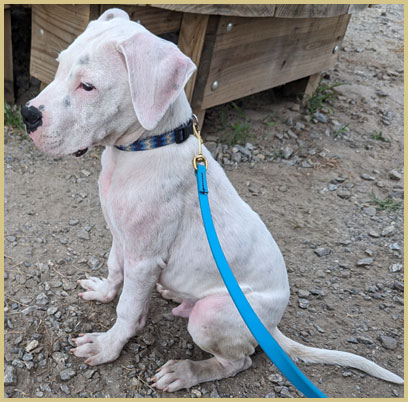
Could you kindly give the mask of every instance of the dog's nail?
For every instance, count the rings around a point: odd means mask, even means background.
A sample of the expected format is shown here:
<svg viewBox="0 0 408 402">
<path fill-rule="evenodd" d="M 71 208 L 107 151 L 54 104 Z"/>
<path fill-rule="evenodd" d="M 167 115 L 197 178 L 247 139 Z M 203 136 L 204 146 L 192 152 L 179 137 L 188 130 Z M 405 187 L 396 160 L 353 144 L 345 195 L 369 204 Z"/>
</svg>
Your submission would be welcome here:
<svg viewBox="0 0 408 402">
<path fill-rule="evenodd" d="M 69 351 L 73 354 L 75 353 L 77 349 L 75 348 L 73 348 Z"/>
<path fill-rule="evenodd" d="M 156 373 L 160 371 L 162 368 L 161 366 L 160 368 L 156 369 Z"/>
</svg>

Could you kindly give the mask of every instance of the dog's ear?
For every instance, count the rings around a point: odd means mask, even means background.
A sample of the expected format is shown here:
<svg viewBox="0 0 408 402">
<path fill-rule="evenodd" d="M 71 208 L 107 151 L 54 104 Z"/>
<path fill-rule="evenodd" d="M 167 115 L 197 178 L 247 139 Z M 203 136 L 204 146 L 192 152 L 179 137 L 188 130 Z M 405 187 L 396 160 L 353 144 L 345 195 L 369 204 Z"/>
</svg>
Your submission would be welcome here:
<svg viewBox="0 0 408 402">
<path fill-rule="evenodd" d="M 184 89 L 186 83 L 196 68 L 193 62 L 179 50 L 177 46 L 146 31 L 136 33 L 131 37 L 119 43 L 119 50 L 123 53 L 126 63 L 132 100 L 136 115 L 141 125 L 147 130 L 153 130 L 162 118 L 169 107 L 176 99 Z"/>
<path fill-rule="evenodd" d="M 121 18 L 127 20 L 129 20 L 129 15 L 124 11 L 120 9 L 116 8 L 112 8 L 107 10 L 99 16 L 98 21 L 109 21 L 115 18 Z"/>
</svg>

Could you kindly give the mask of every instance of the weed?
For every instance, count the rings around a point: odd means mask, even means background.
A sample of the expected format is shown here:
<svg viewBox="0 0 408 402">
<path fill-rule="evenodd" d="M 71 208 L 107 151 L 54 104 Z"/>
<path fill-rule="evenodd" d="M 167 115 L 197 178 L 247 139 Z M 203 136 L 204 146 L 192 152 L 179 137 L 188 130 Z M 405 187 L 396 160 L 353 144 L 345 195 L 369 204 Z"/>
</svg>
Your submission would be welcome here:
<svg viewBox="0 0 408 402">
<path fill-rule="evenodd" d="M 384 210 L 395 211 L 402 207 L 402 202 L 393 200 L 389 195 L 386 199 L 382 200 L 378 198 L 373 194 L 371 196 L 372 198 L 370 202 L 370 203 L 374 205 L 380 210 Z"/>
<path fill-rule="evenodd" d="M 230 143 L 231 145 L 239 143 L 244 145 L 247 141 L 249 135 L 250 125 L 248 122 L 236 122 L 235 124 L 231 125 L 232 131 L 230 138 Z"/>
<path fill-rule="evenodd" d="M 332 108 L 328 106 L 327 102 L 333 101 L 337 99 L 337 95 L 333 89 L 339 86 L 344 85 L 347 83 L 340 82 L 336 82 L 332 84 L 325 84 L 320 81 L 318 86 L 312 95 L 306 98 L 306 102 L 308 110 L 311 115 L 319 111 L 324 107 L 326 107 L 332 113 Z"/>
<path fill-rule="evenodd" d="M 382 133 L 382 131 L 374 131 L 371 136 L 372 139 L 379 141 L 385 142 L 389 142 L 389 140 L 384 137 Z"/>
<path fill-rule="evenodd" d="M 337 129 L 335 133 L 334 132 L 334 136 L 335 138 L 340 135 L 346 133 L 350 131 L 348 126 L 350 125 L 347 124 L 345 125 L 344 125 Z"/>
<path fill-rule="evenodd" d="M 283 158 L 284 158 L 284 154 L 282 150 L 278 150 L 280 151 L 275 151 L 274 154 L 274 159 Z"/>
<path fill-rule="evenodd" d="M 231 104 L 233 107 L 239 114 L 243 119 L 246 119 L 246 115 L 244 111 L 234 102 L 231 102 Z"/>
<path fill-rule="evenodd" d="M 18 129 L 22 131 L 24 130 L 24 127 L 21 114 L 19 108 L 16 106 L 11 106 L 5 102 L 4 105 L 4 124 L 7 126 L 13 127 Z"/>
</svg>

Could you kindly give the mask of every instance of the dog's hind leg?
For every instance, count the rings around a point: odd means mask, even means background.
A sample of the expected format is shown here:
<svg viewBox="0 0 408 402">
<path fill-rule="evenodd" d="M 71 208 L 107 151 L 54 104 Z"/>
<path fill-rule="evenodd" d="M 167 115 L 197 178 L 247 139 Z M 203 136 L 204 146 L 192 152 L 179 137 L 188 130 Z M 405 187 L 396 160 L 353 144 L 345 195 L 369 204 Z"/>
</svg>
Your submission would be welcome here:
<svg viewBox="0 0 408 402">
<path fill-rule="evenodd" d="M 123 282 L 123 259 L 114 240 L 112 246 L 109 256 L 107 265 L 109 270 L 108 277 L 102 279 L 94 277 L 90 277 L 86 279 L 78 280 L 79 285 L 87 291 L 78 295 L 85 300 L 95 300 L 106 303 L 111 301 L 116 295 Z"/>
<path fill-rule="evenodd" d="M 183 300 L 170 290 L 164 288 L 161 284 L 157 283 L 156 285 L 156 289 L 158 292 L 164 299 L 173 301 L 180 304 L 180 305 L 172 309 L 173 315 L 188 318 L 191 313 L 193 308 L 195 304 L 195 301 L 189 300 Z"/>
<path fill-rule="evenodd" d="M 178 361 L 171 360 L 161 367 L 156 375 L 152 378 L 153 386 L 161 390 L 170 392 L 191 387 L 199 383 L 233 376 L 251 366 L 252 362 L 250 356 L 254 351 L 257 344 L 243 321 L 229 296 L 208 296 L 196 302 L 189 317 L 188 329 L 195 343 L 202 349 L 215 356 L 207 360 L 199 361 L 184 360 Z"/>
</svg>

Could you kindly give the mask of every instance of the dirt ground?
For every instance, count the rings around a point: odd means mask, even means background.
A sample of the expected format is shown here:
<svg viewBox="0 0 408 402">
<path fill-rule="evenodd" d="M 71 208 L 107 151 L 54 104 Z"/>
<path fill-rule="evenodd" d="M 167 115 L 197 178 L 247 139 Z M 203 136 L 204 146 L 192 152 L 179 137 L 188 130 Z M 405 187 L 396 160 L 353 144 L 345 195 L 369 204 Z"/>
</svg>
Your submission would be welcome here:
<svg viewBox="0 0 408 402">
<path fill-rule="evenodd" d="M 403 197 L 403 5 L 374 6 L 353 16 L 336 66 L 324 73 L 325 84 L 349 83 L 335 88 L 338 97 L 310 120 L 310 114 L 298 99 L 282 97 L 279 91 L 268 91 L 241 100 L 235 104 L 217 107 L 208 112 L 204 128 L 208 146 L 222 163 L 238 192 L 264 220 L 281 249 L 286 261 L 291 289 L 290 303 L 280 325 L 281 331 L 291 338 L 311 346 L 343 350 L 360 354 L 403 377 L 403 325 Z M 280 374 L 259 348 L 253 357 L 253 366 L 235 377 L 206 383 L 169 395 L 154 391 L 147 382 L 156 369 L 170 359 L 203 359 L 209 356 L 193 344 L 184 320 L 169 313 L 174 305 L 154 293 L 145 329 L 128 343 L 116 362 L 91 368 L 70 353 L 73 337 L 82 332 L 105 331 L 114 324 L 117 299 L 108 305 L 86 302 L 76 297 L 79 290 L 76 280 L 88 276 L 107 276 L 106 261 L 112 240 L 100 210 L 97 187 L 101 149 L 93 149 L 80 159 L 72 157 L 56 160 L 40 153 L 24 135 L 11 128 L 5 128 L 5 394 L 9 397 L 295 397 L 302 396 Z M 300 363 L 299 368 L 330 397 L 404 397 L 403 387 L 376 379 L 354 369 Z M 218 142 L 230 141 L 235 132 L 245 147 L 217 146 Z"/>
</svg>

